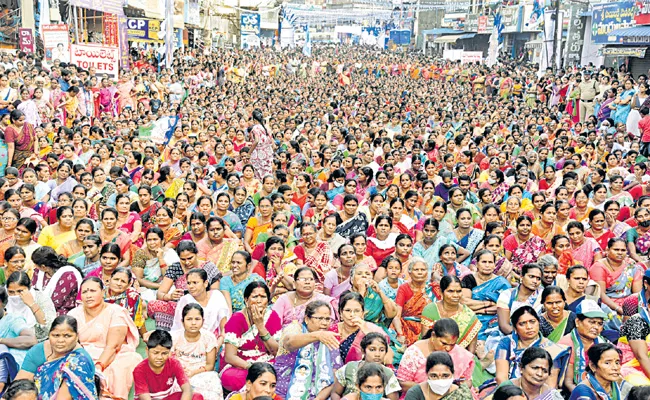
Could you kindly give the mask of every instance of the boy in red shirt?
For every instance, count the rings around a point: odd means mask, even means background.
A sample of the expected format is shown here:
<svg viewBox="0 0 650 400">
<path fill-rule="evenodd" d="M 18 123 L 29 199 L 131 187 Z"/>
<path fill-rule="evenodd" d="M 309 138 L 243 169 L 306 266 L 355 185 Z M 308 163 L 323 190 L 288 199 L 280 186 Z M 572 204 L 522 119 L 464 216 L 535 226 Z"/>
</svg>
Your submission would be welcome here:
<svg viewBox="0 0 650 400">
<path fill-rule="evenodd" d="M 155 330 L 150 336 L 147 342 L 147 352 L 148 358 L 137 365 L 133 373 L 135 386 L 135 394 L 139 400 L 205 400 L 201 394 L 194 394 L 188 379 L 179 361 L 170 357 L 172 342 L 171 336 L 167 331 Z"/>
</svg>

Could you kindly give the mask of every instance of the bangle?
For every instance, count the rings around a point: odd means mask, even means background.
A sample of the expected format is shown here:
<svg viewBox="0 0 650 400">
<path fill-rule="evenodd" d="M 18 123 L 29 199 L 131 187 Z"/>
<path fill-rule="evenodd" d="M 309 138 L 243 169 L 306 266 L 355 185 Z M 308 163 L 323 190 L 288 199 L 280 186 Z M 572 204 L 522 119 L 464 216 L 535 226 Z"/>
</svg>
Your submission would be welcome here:
<svg viewBox="0 0 650 400">
<path fill-rule="evenodd" d="M 94 363 L 96 364 L 94 365 L 99 365 L 101 368 L 103 372 L 106 368 L 106 367 L 102 362 L 98 361 Z"/>
<path fill-rule="evenodd" d="M 32 307 L 36 304 L 34 303 L 30 304 L 32 305 L 28 305 L 28 308 L 32 309 Z"/>
<path fill-rule="evenodd" d="M 251 362 L 247 362 L 246 368 L 244 369 L 248 370 L 252 367 L 252 363 Z"/>
<path fill-rule="evenodd" d="M 264 335 L 261 335 L 260 337 L 263 342 L 265 342 L 271 339 L 271 335 L 272 334 L 268 333 Z"/>
</svg>

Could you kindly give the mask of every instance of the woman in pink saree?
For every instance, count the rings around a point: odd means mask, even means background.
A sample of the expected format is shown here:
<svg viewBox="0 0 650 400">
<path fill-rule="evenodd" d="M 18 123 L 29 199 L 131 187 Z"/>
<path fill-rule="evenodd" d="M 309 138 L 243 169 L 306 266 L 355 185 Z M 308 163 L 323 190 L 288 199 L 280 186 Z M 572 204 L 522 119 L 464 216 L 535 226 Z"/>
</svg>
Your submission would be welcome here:
<svg viewBox="0 0 650 400">
<path fill-rule="evenodd" d="M 251 131 L 253 138 L 250 148 L 250 161 L 255 169 L 255 176 L 259 181 L 264 177 L 273 173 L 272 169 L 274 152 L 273 151 L 273 139 L 271 135 L 264 126 L 263 114 L 259 109 L 255 109 L 252 114 L 253 119 L 259 123 L 254 125 Z"/>
<path fill-rule="evenodd" d="M 78 321 L 79 335 L 79 342 L 91 356 L 95 364 L 96 370 L 102 374 L 105 378 L 100 398 L 121 399 L 128 399 L 130 389 L 133 383 L 133 371 L 142 358 L 136 351 L 139 341 L 138 331 L 127 310 L 121 306 L 104 302 L 103 293 L 103 284 L 100 278 L 90 277 L 84 280 L 81 286 L 82 304 L 68 313 Z"/>
<path fill-rule="evenodd" d="M 603 257 L 600 245 L 595 239 L 584 236 L 584 227 L 583 223 L 576 221 L 571 221 L 567 226 L 567 231 L 572 247 L 572 257 L 588 269 L 590 269 L 594 262 L 598 261 Z"/>
</svg>

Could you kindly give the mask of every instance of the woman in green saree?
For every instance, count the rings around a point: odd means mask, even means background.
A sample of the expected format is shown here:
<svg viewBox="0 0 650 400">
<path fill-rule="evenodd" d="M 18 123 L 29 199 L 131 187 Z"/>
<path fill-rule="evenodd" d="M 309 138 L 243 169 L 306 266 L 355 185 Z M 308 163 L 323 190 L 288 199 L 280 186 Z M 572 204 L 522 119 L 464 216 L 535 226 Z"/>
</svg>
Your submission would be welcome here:
<svg viewBox="0 0 650 400">
<path fill-rule="evenodd" d="M 422 313 L 422 332 L 428 332 L 433 326 L 435 322 L 443 318 L 451 318 L 458 324 L 460 332 L 457 342 L 458 345 L 473 353 L 475 352 L 479 332 L 482 325 L 474 312 L 468 306 L 461 304 L 462 292 L 461 282 L 458 277 L 447 275 L 442 278 L 440 282 L 440 286 L 442 294 L 442 301 L 428 304 L 424 309 Z"/>
<path fill-rule="evenodd" d="M 387 296 L 379 287 L 377 282 L 373 278 L 373 272 L 368 264 L 357 264 L 351 271 L 351 291 L 360 294 L 364 299 L 364 307 L 366 311 L 364 319 L 379 326 L 388 333 L 388 328 L 392 320 L 397 314 L 397 307 L 394 301 Z"/>
<path fill-rule="evenodd" d="M 540 331 L 543 336 L 557 344 L 561 338 L 572 331 L 575 327 L 575 323 L 576 315 L 571 311 L 565 309 L 566 305 L 566 298 L 563 290 L 557 286 L 547 286 L 543 291 L 541 297 L 545 312 L 540 315 Z"/>
</svg>

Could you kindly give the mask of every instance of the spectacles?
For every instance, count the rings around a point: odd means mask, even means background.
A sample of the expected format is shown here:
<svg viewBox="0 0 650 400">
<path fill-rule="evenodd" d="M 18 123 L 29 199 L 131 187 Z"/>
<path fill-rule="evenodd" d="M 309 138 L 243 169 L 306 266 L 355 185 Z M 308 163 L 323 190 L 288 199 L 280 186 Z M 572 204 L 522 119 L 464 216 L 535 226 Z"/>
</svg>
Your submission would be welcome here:
<svg viewBox="0 0 650 400">
<path fill-rule="evenodd" d="M 328 323 L 332 321 L 332 318 L 330 317 L 309 317 L 309 318 L 319 322 L 324 322 Z"/>
<path fill-rule="evenodd" d="M 14 217 L 2 217 L 2 221 L 16 221 L 19 220 Z"/>
<path fill-rule="evenodd" d="M 310 283 L 315 281 L 315 279 L 313 278 L 306 278 L 302 277 L 304 278 L 297 278 L 296 280 L 297 282 Z"/>
</svg>

